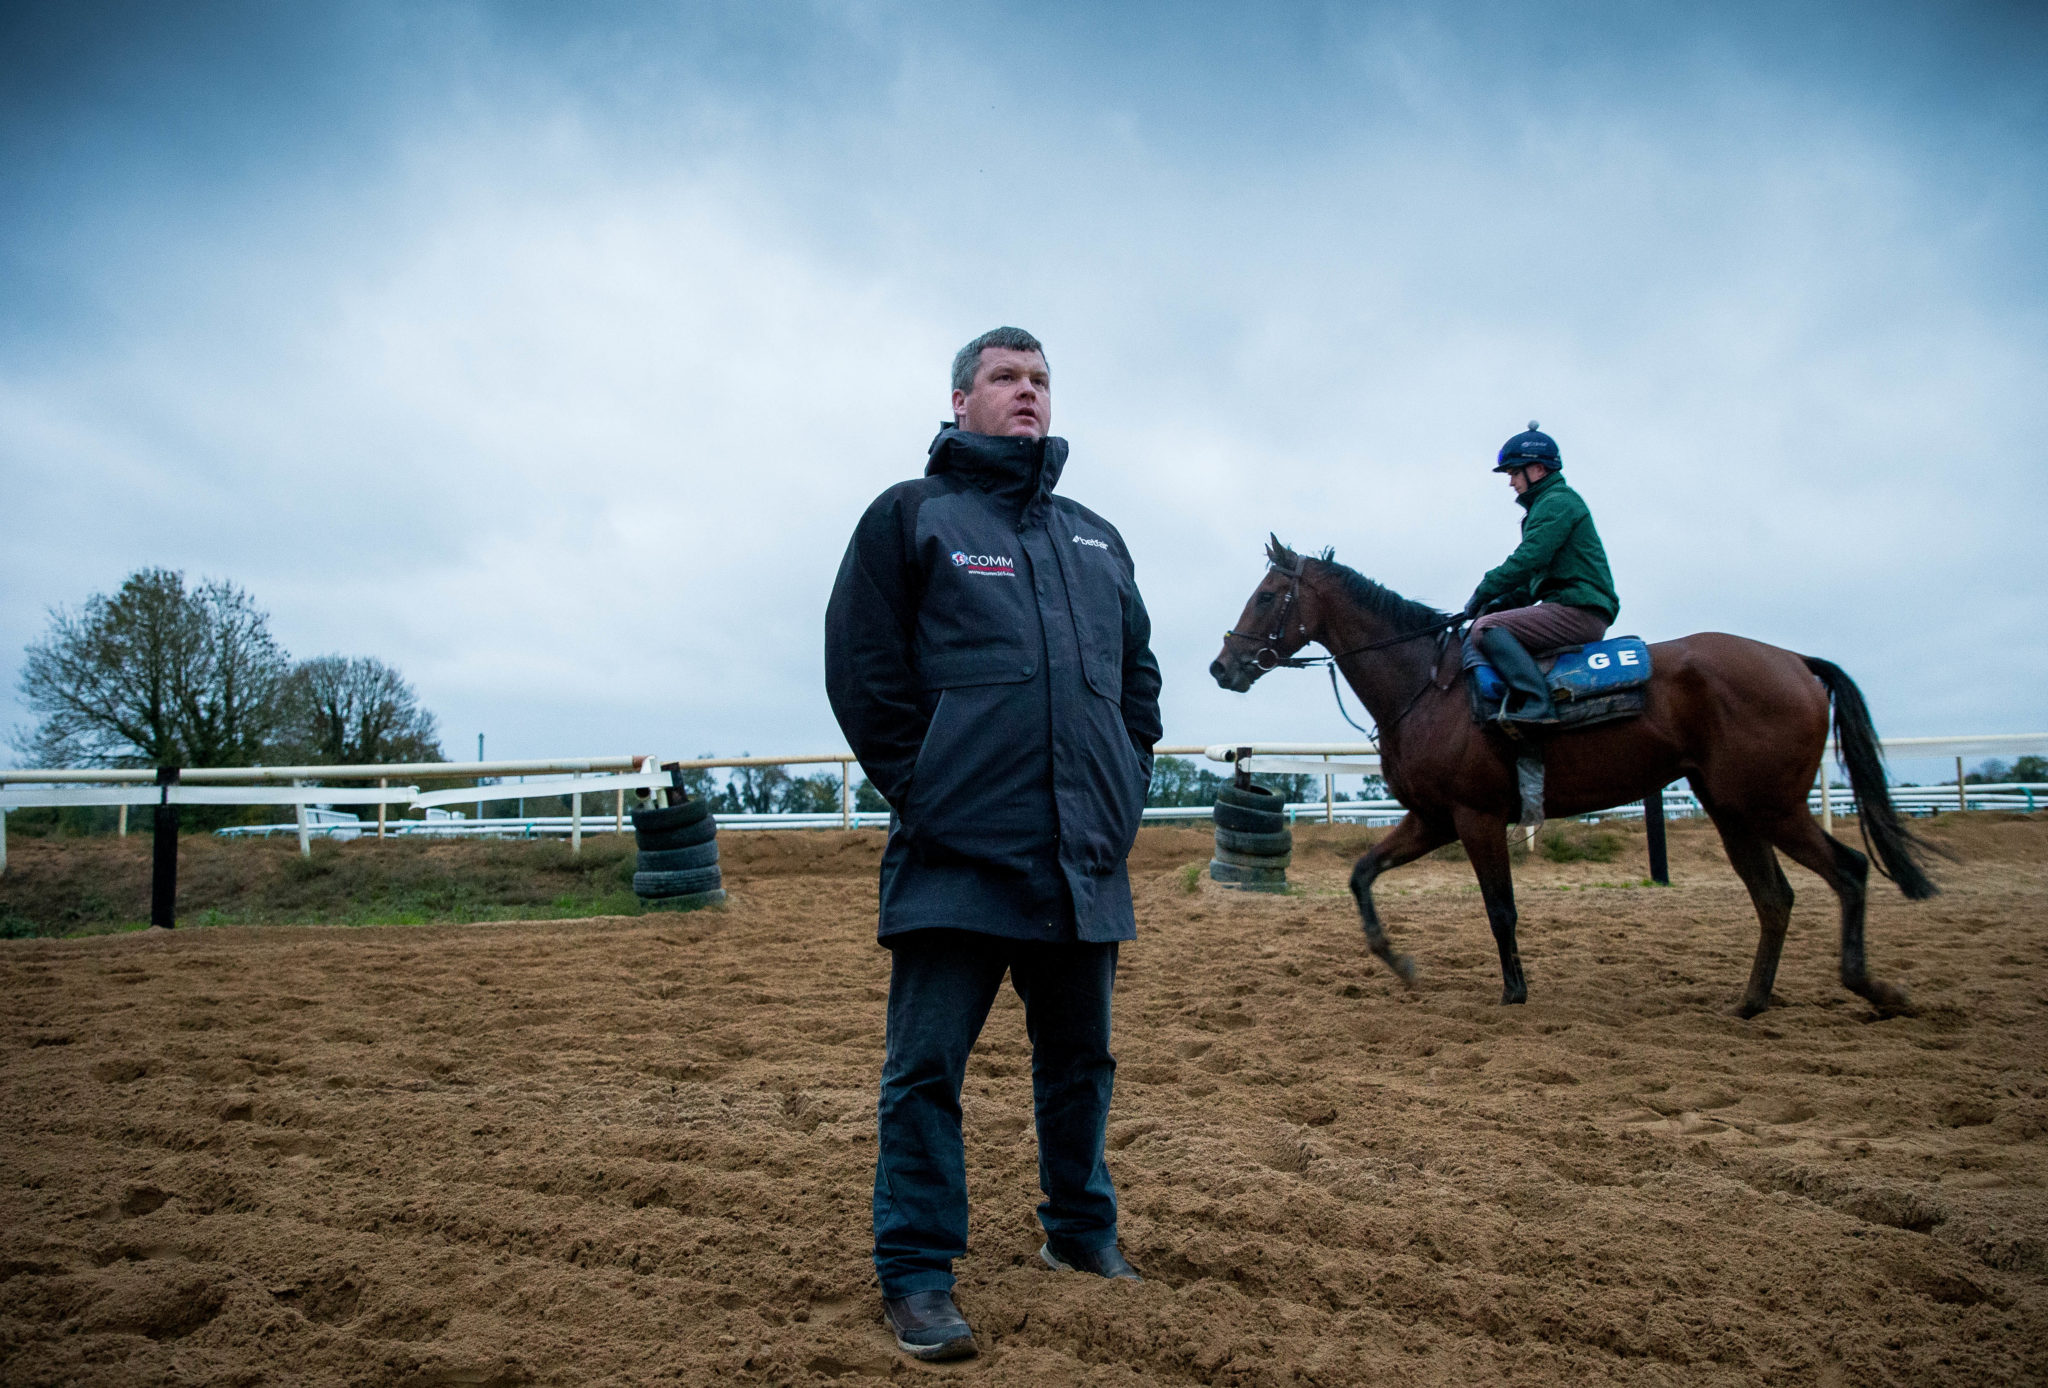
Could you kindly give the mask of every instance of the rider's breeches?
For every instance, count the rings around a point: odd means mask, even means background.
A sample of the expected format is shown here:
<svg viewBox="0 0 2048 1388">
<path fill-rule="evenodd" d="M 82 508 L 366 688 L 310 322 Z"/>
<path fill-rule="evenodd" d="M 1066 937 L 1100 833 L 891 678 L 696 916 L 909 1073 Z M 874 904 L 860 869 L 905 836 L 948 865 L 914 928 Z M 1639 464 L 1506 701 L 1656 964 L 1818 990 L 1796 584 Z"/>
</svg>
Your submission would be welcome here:
<svg viewBox="0 0 2048 1388">
<path fill-rule="evenodd" d="M 1595 610 L 1554 603 L 1539 604 L 1482 615 L 1473 622 L 1466 635 L 1464 665 L 1469 668 L 1484 659 L 1479 652 L 1478 639 L 1484 631 L 1493 628 L 1506 628 L 1533 655 L 1563 647 L 1580 645 L 1601 639 L 1609 625 L 1608 619 Z"/>
</svg>

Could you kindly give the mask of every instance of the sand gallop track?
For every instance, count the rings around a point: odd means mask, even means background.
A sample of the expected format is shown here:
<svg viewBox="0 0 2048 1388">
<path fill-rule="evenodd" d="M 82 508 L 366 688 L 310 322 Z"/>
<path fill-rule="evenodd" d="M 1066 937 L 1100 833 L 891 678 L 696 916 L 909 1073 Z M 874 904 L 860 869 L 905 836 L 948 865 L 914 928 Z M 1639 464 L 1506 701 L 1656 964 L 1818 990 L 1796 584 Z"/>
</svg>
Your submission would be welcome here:
<svg viewBox="0 0 2048 1388">
<path fill-rule="evenodd" d="M 1305 830 L 1295 898 L 1241 898 L 1183 880 L 1207 840 L 1196 830 L 1147 830 L 1135 856 L 1143 938 L 1124 954 L 1111 1160 L 1123 1191 L 1126 1247 L 1151 1281 L 1114 1286 L 1037 1267 L 1027 1049 L 1013 996 L 992 1017 L 965 1098 L 976 1211 L 959 1297 L 982 1334 L 983 1358 L 943 1371 L 905 1365 L 882 1338 L 865 1240 L 886 960 L 871 939 L 875 834 L 730 835 L 731 910 L 683 917 L 392 929 L 240 928 L 5 945 L 0 1378 L 8 1383 L 788 1383 L 931 1374 L 995 1383 L 1995 1384 L 2048 1381 L 2048 822 L 1977 818 L 1931 831 L 1967 857 L 1933 903 L 1874 897 L 1873 965 L 1913 991 L 1919 1014 L 1885 1021 L 1835 983 L 1832 904 L 1805 874 L 1776 1009 L 1749 1023 L 1731 1017 L 1755 937 L 1745 899 L 1697 826 L 1677 831 L 1675 889 L 1617 885 L 1642 876 L 1639 838 L 1615 864 L 1530 862 L 1520 870 L 1531 1003 L 1503 1010 L 1492 946 L 1463 863 L 1432 859 L 1382 881 L 1390 924 L 1422 969 L 1413 995 L 1365 954 L 1342 880 L 1361 830 Z"/>
</svg>

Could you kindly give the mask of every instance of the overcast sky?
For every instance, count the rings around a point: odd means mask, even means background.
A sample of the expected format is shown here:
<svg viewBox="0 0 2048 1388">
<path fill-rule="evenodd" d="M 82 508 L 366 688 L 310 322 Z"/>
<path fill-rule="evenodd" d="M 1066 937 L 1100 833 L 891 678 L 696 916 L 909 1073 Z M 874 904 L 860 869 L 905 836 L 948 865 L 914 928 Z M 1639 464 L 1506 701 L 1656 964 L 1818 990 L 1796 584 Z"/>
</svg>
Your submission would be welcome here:
<svg viewBox="0 0 2048 1388">
<path fill-rule="evenodd" d="M 1860 682 L 1888 736 L 2036 731 L 2046 726 L 2042 496 L 2048 468 L 2048 26 L 2038 5 L 1193 5 L 11 4 L 0 10 L 0 585 L 0 728 L 26 723 L 17 672 L 48 616 L 155 564 L 249 588 L 293 654 L 371 654 L 400 667 L 440 718 L 449 754 L 507 756 L 833 750 L 843 745 L 821 691 L 821 614 L 847 534 L 874 493 L 921 470 L 959 344 L 1001 322 L 1047 341 L 1069 493 L 1123 530 L 1156 625 L 1169 742 L 1349 738 L 1320 675 L 1275 673 L 1242 697 L 1217 690 L 1205 669 L 1259 574 L 1265 533 L 1336 555 L 1405 594 L 1453 608 L 1514 544 L 1519 511 L 1490 464 L 1502 440 L 1540 418 L 1600 524 L 1623 602 L 1618 633 L 1737 632 L 1838 661 Z"/>
</svg>

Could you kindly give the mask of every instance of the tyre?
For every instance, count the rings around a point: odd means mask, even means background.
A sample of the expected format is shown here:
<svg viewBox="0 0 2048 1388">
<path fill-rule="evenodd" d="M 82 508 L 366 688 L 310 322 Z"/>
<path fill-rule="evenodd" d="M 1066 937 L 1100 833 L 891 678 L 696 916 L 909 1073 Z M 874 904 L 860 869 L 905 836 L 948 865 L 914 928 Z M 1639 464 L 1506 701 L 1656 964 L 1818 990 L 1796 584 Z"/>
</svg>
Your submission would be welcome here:
<svg viewBox="0 0 2048 1388">
<path fill-rule="evenodd" d="M 1284 872 L 1291 862 L 1291 854 L 1267 855 L 1246 854 L 1235 852 L 1219 844 L 1213 849 L 1214 861 L 1234 867 L 1252 869 L 1272 869 Z"/>
<path fill-rule="evenodd" d="M 1252 809 L 1220 800 L 1213 808 L 1214 821 L 1220 828 L 1242 833 L 1271 833 L 1286 829 L 1285 813 L 1278 809 Z"/>
<path fill-rule="evenodd" d="M 1268 788 L 1257 785 L 1241 788 L 1232 783 L 1220 789 L 1217 798 L 1218 802 L 1236 805 L 1246 809 L 1270 811 L 1284 814 L 1284 805 L 1279 796 Z"/>
<path fill-rule="evenodd" d="M 698 821 L 680 828 L 655 832 L 636 831 L 637 846 L 643 852 L 663 852 L 692 847 L 713 841 L 716 833 L 716 820 L 708 815 Z"/>
<path fill-rule="evenodd" d="M 642 902 L 643 907 L 648 910 L 689 911 L 722 904 L 728 899 L 726 891 L 721 888 L 687 895 L 647 899 Z"/>
<path fill-rule="evenodd" d="M 1219 827 L 1214 835 L 1217 849 L 1248 856 L 1284 856 L 1291 853 L 1292 841 L 1291 831 L 1285 828 L 1269 833 L 1241 833 Z"/>
<path fill-rule="evenodd" d="M 679 896 L 711 890 L 721 886 L 721 872 L 716 866 L 680 871 L 642 871 L 634 873 L 633 886 L 635 894 L 644 898 Z"/>
<path fill-rule="evenodd" d="M 1286 889 L 1285 869 L 1239 867 L 1212 859 L 1209 865 L 1210 878 L 1219 883 L 1251 889 L 1280 892 Z"/>
<path fill-rule="evenodd" d="M 673 872 L 707 867 L 717 864 L 719 856 L 717 841 L 713 839 L 687 848 L 639 852 L 637 864 L 639 872 Z"/>
<path fill-rule="evenodd" d="M 632 817 L 636 831 L 645 833 L 666 832 L 696 824 L 708 817 L 710 809 L 708 800 L 698 799 L 674 806 L 633 812 Z"/>
</svg>

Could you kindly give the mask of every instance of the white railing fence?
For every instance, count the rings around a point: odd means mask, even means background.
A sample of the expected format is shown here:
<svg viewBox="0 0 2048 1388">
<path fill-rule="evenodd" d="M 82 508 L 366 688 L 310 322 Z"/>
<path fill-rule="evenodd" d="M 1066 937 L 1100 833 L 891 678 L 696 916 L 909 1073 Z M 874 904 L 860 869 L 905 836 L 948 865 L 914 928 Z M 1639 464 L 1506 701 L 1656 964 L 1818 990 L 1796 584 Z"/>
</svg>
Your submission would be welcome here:
<svg viewBox="0 0 2048 1388">
<path fill-rule="evenodd" d="M 231 835 L 296 834 L 304 853 L 314 838 L 446 836 L 567 837 L 577 850 L 585 832 L 624 832 L 627 808 L 671 784 L 669 770 L 837 765 L 841 805 L 836 813 L 729 814 L 718 817 L 723 829 L 876 827 L 888 824 L 888 813 L 855 811 L 851 752 L 808 755 L 694 758 L 665 762 L 650 755 L 583 758 L 399 764 L 182 769 L 173 773 L 128 768 L 0 770 L 0 873 L 6 869 L 5 811 L 23 808 L 118 806 L 123 834 L 129 806 L 278 805 L 296 810 L 290 824 L 241 826 L 219 832 Z M 1252 774 L 1309 774 L 1324 778 L 1324 799 L 1289 803 L 1289 819 L 1372 824 L 1395 823 L 1404 811 L 1393 799 L 1336 799 L 1338 777 L 1378 776 L 1381 762 L 1374 743 L 1240 743 L 1156 747 L 1157 756 L 1200 756 Z M 1969 785 L 1963 780 L 1963 757 L 2048 754 L 2048 734 L 1885 739 L 1884 750 L 1891 757 L 1955 756 L 1957 780 L 1941 787 L 1892 787 L 1893 801 L 1911 814 L 1951 809 L 2031 810 L 2048 804 L 2048 783 Z M 559 816 L 466 817 L 450 807 L 553 796 L 567 796 L 572 812 Z M 1837 812 L 1853 812 L 1853 797 L 1832 772 L 1833 744 L 1808 804 L 1827 821 Z M 1207 819 L 1209 805 L 1147 808 L 1146 822 Z M 1702 813 L 1690 790 L 1666 788 L 1663 801 L 1667 816 L 1684 817 Z M 420 781 L 512 776 L 537 779 L 422 791 Z M 1641 804 L 1603 811 L 1604 818 L 1640 817 Z M 592 796 L 611 813 L 587 818 L 583 808 Z M 336 806 L 375 807 L 374 823 Z M 422 818 L 395 818 L 392 811 L 420 811 Z M 376 782 L 372 785 L 335 786 L 336 781 Z"/>
<path fill-rule="evenodd" d="M 227 833 L 296 833 L 303 854 L 314 837 L 360 838 L 371 826 L 334 806 L 376 806 L 375 835 L 567 833 L 573 849 L 580 851 L 586 797 L 611 798 L 610 829 L 624 831 L 629 791 L 638 801 L 671 784 L 670 770 L 831 764 L 839 766 L 841 810 L 836 818 L 842 827 L 852 827 L 851 753 L 680 759 L 664 763 L 654 756 L 356 765 L 180 769 L 168 771 L 129 768 L 0 770 L 0 872 L 5 872 L 5 812 L 21 808 L 118 807 L 118 832 L 126 835 L 129 806 L 272 805 L 293 807 L 295 820 L 289 825 L 239 826 Z M 488 821 L 459 819 L 445 807 L 560 795 L 570 800 L 569 816 Z M 513 776 L 540 778 L 431 791 L 392 782 Z M 424 812 L 421 820 L 391 819 L 392 808 Z M 375 786 L 333 785 L 333 781 L 373 781 Z"/>
<path fill-rule="evenodd" d="M 1377 776 L 1381 768 L 1377 746 L 1372 743 L 1277 743 L 1215 744 L 1199 749 L 1208 759 L 1232 764 L 1251 773 L 1322 775 L 1325 799 L 1288 805 L 1290 822 L 1320 812 L 1325 822 L 1396 823 L 1405 812 L 1395 800 L 1336 800 L 1334 784 L 1336 776 Z M 1893 802 L 1908 813 L 1924 815 L 1950 809 L 1996 809 L 2034 811 L 2037 799 L 2048 805 L 2048 787 L 2041 784 L 1971 785 L 1966 782 L 1963 758 L 2048 754 L 2048 734 L 2001 734 L 1958 737 L 1886 738 L 1880 743 L 1887 758 L 1955 757 L 1955 782 L 1933 787 L 1891 786 Z M 1831 832 L 1834 813 L 1854 813 L 1854 797 L 1836 774 L 1838 748 L 1830 738 L 1808 804 Z M 1689 789 L 1665 789 L 1664 805 L 1666 816 L 1689 817 L 1705 813 Z M 1639 803 L 1600 812 L 1605 818 L 1641 818 L 1645 809 Z"/>
</svg>

